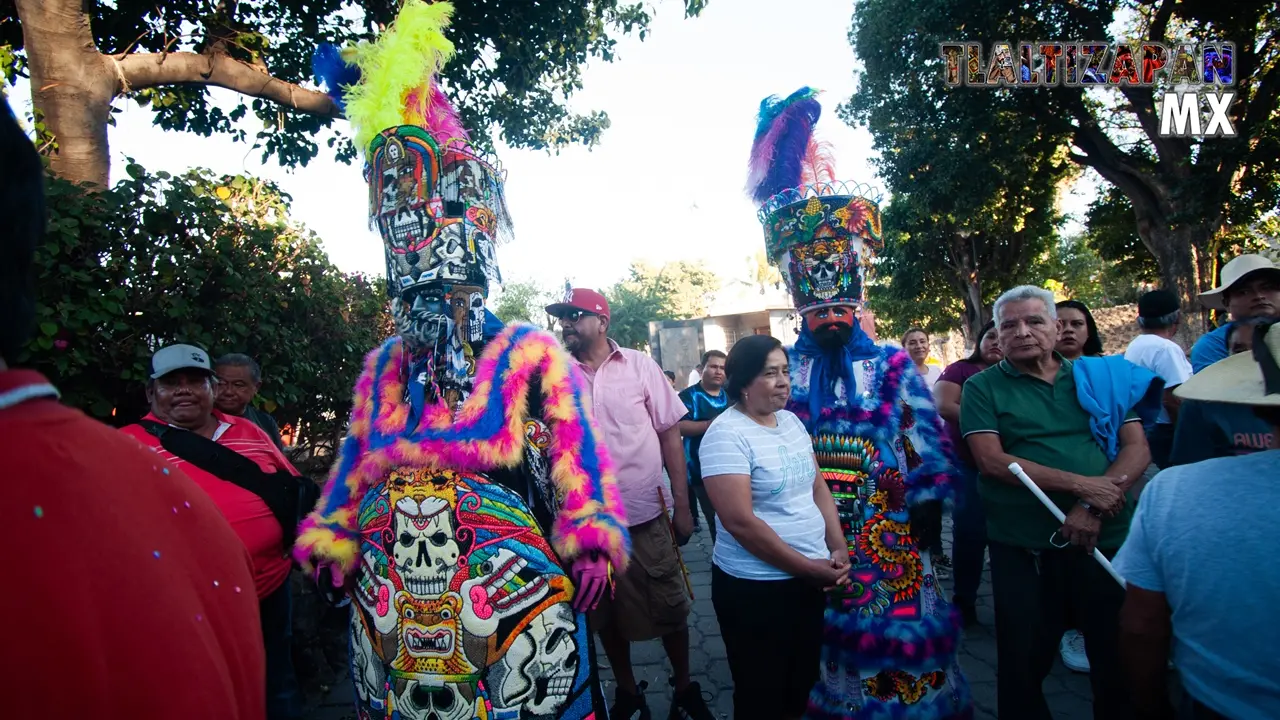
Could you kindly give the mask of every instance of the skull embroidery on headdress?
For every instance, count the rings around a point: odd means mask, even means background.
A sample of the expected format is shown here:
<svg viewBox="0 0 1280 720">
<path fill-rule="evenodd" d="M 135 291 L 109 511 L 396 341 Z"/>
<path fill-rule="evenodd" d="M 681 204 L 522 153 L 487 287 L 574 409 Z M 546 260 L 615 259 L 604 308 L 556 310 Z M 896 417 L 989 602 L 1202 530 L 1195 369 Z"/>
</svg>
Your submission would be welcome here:
<svg viewBox="0 0 1280 720">
<path fill-rule="evenodd" d="M 789 190 L 772 198 L 761 208 L 760 216 L 765 228 L 766 248 L 770 258 L 779 268 L 798 310 L 802 313 L 833 306 L 861 306 L 864 301 L 864 277 L 880 244 L 879 210 L 871 200 L 848 192 L 863 189 L 838 183 L 825 183 L 820 186 L 806 186 Z"/>
<path fill-rule="evenodd" d="M 400 333 L 416 347 L 433 347 L 449 333 L 446 320 L 454 315 L 439 306 L 460 284 L 470 287 L 467 296 L 468 318 L 456 323 L 469 342 L 480 342 L 483 331 L 483 306 L 491 285 L 501 281 L 494 250 L 496 235 L 506 222 L 500 172 L 460 142 L 440 143 L 428 130 L 414 125 L 403 125 L 381 131 L 370 144 L 367 156 L 366 176 L 370 184 L 370 214 L 384 240 L 392 314 Z"/>
</svg>

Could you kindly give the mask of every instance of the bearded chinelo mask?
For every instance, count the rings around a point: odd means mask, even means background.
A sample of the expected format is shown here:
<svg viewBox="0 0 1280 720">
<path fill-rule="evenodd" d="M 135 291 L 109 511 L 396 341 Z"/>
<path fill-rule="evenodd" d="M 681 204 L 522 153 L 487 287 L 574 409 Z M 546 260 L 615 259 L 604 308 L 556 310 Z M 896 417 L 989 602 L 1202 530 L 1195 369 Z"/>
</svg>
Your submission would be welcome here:
<svg viewBox="0 0 1280 720">
<path fill-rule="evenodd" d="M 385 245 L 388 292 L 398 331 L 416 349 L 449 345 L 450 364 L 462 369 L 473 355 L 470 344 L 482 341 L 486 317 L 484 305 L 491 286 L 501 282 L 495 247 L 509 237 L 511 228 L 503 191 L 504 173 L 496 161 L 473 147 L 457 113 L 439 87 L 438 73 L 455 52 L 444 32 L 454 8 L 451 4 L 407 0 L 393 25 L 375 40 L 340 49 L 324 44 L 317 49 L 313 69 L 353 125 L 356 145 L 364 150 L 371 225 L 376 226 Z"/>
<path fill-rule="evenodd" d="M 865 302 L 865 282 L 881 244 L 880 193 L 870 186 L 836 181 L 830 145 L 813 138 L 813 128 L 822 112 L 814 91 L 806 86 L 783 100 L 774 95 L 762 101 L 751 155 L 749 186 L 753 199 L 762 204 L 757 215 L 763 226 L 767 257 L 778 268 L 799 312 L 806 316 L 820 309 L 840 307 L 861 308 Z"/>
</svg>

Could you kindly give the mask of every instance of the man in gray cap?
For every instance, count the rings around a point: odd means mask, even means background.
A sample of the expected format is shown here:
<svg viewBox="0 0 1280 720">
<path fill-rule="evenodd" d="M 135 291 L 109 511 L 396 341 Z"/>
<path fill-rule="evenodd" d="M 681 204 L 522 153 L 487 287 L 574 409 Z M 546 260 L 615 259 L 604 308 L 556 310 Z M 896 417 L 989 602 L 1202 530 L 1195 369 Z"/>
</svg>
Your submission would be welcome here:
<svg viewBox="0 0 1280 720">
<path fill-rule="evenodd" d="M 227 519 L 252 560 L 254 584 L 245 591 L 256 591 L 266 656 L 267 720 L 294 720 L 302 716 L 302 702 L 291 657 L 290 591 L 287 580 L 292 565 L 286 554 L 296 531 L 298 508 L 290 504 L 300 484 L 305 482 L 264 431 L 248 419 L 225 414 L 214 407 L 216 382 L 208 353 L 193 345 L 178 344 L 163 347 L 152 356 L 152 371 L 145 391 L 151 410 L 141 421 L 120 430 L 143 443 L 191 478 L 204 491 Z"/>
<path fill-rule="evenodd" d="M 161 422 L 195 432 L 213 440 L 219 427 L 219 420 L 212 414 L 216 381 L 208 353 L 197 346 L 176 343 L 162 348 L 152 356 L 150 380 L 147 384 L 146 393 L 153 414 Z"/>
<path fill-rule="evenodd" d="M 1132 340 L 1124 354 L 1126 360 L 1152 371 L 1165 382 L 1164 407 L 1153 425 L 1145 429 L 1153 463 L 1160 468 L 1166 467 L 1172 446 L 1177 412 L 1177 400 L 1172 391 L 1192 376 L 1192 368 L 1182 347 L 1173 341 L 1180 323 L 1180 304 L 1177 296 L 1168 290 L 1154 290 L 1139 297 L 1137 323 L 1141 329 L 1141 334 Z"/>
<path fill-rule="evenodd" d="M 1244 254 L 1233 259 L 1221 269 L 1221 285 L 1199 295 L 1205 308 L 1228 311 L 1232 322 L 1256 318 L 1280 318 L 1280 267 L 1266 257 L 1258 254 Z M 1201 337 L 1192 348 L 1191 363 L 1195 373 L 1230 355 L 1229 342 L 1231 323 L 1226 323 Z"/>
</svg>

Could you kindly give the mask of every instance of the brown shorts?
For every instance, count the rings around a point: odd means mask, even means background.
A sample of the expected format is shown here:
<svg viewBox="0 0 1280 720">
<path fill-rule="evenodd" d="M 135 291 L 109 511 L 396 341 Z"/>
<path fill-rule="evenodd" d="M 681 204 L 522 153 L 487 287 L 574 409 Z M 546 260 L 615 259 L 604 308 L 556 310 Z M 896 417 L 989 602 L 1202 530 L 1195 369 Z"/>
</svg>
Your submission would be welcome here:
<svg viewBox="0 0 1280 720">
<path fill-rule="evenodd" d="M 686 628 L 690 604 L 682 569 L 676 554 L 666 518 L 660 517 L 630 528 L 632 548 L 628 570 L 614 576 L 615 588 L 612 599 L 606 594 L 591 616 L 591 622 L 597 628 L 615 627 L 626 640 L 634 642 L 656 639 Z"/>
</svg>

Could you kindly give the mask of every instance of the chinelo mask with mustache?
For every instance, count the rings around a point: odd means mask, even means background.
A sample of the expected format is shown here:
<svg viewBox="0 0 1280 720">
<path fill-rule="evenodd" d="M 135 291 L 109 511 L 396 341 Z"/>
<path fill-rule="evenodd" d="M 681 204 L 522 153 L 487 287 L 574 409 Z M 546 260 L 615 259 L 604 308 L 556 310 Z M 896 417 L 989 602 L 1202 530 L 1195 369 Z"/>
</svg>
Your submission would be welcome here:
<svg viewBox="0 0 1280 720">
<path fill-rule="evenodd" d="M 842 347 L 848 344 L 853 335 L 853 324 L 856 320 L 856 313 L 854 307 L 843 305 L 837 305 L 814 310 L 805 314 L 804 321 L 809 330 L 813 332 L 815 338 L 821 346 L 829 349 Z"/>
</svg>

